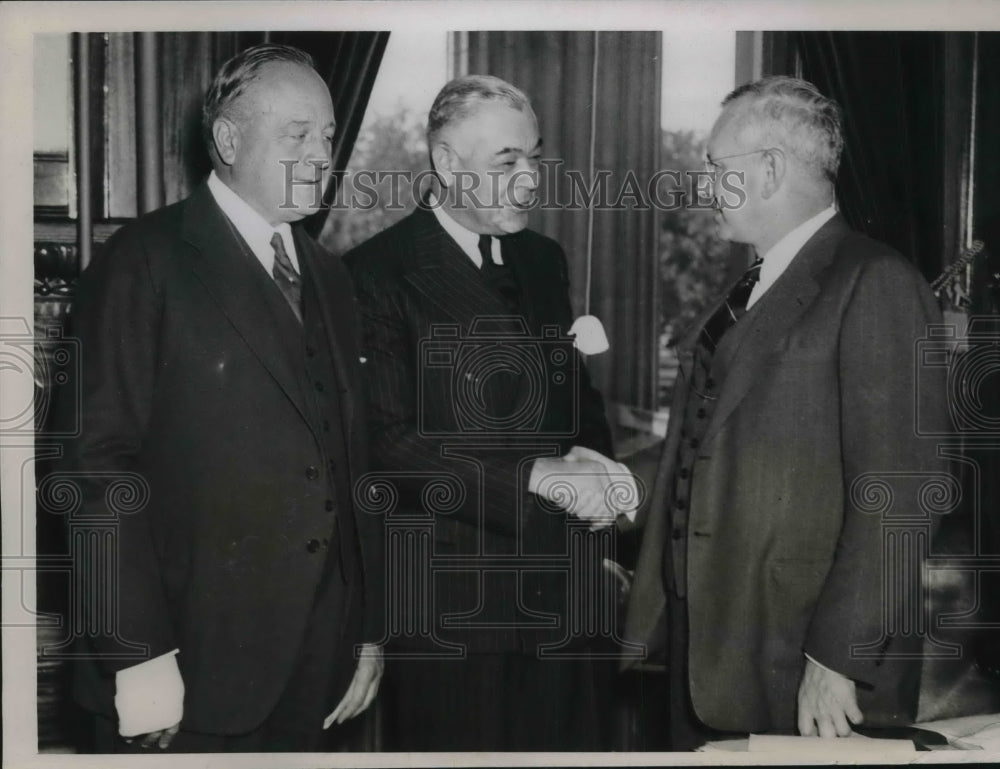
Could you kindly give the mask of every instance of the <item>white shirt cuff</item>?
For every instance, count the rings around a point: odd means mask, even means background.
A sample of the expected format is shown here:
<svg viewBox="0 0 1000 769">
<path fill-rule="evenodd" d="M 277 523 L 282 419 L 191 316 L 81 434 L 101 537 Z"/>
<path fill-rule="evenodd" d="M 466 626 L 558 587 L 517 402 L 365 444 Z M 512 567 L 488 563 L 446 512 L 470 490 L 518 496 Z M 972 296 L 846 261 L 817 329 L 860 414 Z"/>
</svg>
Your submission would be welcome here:
<svg viewBox="0 0 1000 769">
<path fill-rule="evenodd" d="M 846 677 L 836 671 L 835 671 L 819 662 L 809 654 L 804 652 L 805 658 L 813 663 L 819 667 L 829 672 Z"/>
<path fill-rule="evenodd" d="M 175 657 L 179 650 L 175 650 L 134 666 L 116 672 L 116 685 L 115 704 L 119 722 L 119 733 L 124 737 L 131 737 L 168 728 L 180 722 L 183 714 L 184 684 Z"/>
</svg>

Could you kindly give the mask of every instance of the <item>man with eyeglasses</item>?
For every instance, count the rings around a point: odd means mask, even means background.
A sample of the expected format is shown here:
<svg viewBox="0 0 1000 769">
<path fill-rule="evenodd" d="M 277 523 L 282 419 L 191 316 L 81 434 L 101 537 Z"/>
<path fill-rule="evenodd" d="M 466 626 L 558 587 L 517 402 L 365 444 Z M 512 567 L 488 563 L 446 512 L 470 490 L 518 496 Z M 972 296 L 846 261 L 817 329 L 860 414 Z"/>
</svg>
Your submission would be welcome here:
<svg viewBox="0 0 1000 769">
<path fill-rule="evenodd" d="M 629 612 L 627 636 L 656 650 L 656 638 L 668 639 L 670 739 L 675 750 L 691 749 L 719 734 L 756 732 L 847 737 L 855 726 L 905 725 L 915 719 L 921 640 L 908 622 L 900 624 L 899 601 L 921 607 L 920 579 L 911 582 L 891 558 L 885 509 L 913 523 L 907 534 L 926 545 L 936 521 L 919 503 L 921 486 L 944 472 L 933 441 L 917 436 L 915 412 L 942 429 L 947 423 L 943 377 L 917 379 L 916 344 L 941 317 L 932 294 L 917 270 L 894 250 L 851 230 L 835 208 L 834 184 L 843 145 L 840 108 L 807 81 L 775 76 L 746 85 L 729 94 L 709 138 L 707 164 L 715 180 L 716 216 L 723 237 L 752 247 L 758 257 L 735 285 L 699 318 L 679 344 L 680 370 L 664 452 L 648 515 Z"/>
</svg>

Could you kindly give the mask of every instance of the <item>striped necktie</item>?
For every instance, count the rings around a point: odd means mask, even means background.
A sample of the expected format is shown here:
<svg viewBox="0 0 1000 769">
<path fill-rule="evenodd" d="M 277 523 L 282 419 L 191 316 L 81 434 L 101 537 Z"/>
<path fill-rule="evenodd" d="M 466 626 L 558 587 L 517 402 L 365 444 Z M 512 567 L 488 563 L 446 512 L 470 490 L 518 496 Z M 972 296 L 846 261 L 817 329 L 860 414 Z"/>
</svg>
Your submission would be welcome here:
<svg viewBox="0 0 1000 769">
<path fill-rule="evenodd" d="M 283 239 L 280 233 L 275 232 L 270 242 L 275 252 L 275 258 L 272 270 L 272 276 L 298 320 L 302 323 L 301 298 L 301 280 L 292 263 L 285 249 Z"/>
<path fill-rule="evenodd" d="M 745 314 L 747 303 L 754 286 L 759 280 L 762 259 L 758 257 L 731 290 L 723 303 L 705 324 L 700 335 L 700 343 L 710 352 L 714 352 L 723 335 L 730 328 Z"/>
</svg>

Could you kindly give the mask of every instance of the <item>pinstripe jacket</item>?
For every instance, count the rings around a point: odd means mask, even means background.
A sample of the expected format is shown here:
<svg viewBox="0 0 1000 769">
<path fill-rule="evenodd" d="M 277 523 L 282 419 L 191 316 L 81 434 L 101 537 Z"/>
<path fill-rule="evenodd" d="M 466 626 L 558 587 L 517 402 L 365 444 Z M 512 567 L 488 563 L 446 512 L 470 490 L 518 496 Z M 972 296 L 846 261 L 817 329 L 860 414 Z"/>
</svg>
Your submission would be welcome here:
<svg viewBox="0 0 1000 769">
<path fill-rule="evenodd" d="M 406 598 L 389 591 L 389 621 L 397 643 L 438 646 L 458 643 L 470 651 L 521 650 L 531 654 L 541 639 L 557 643 L 566 632 L 567 591 L 577 568 L 599 568 L 599 562 L 569 567 L 570 529 L 585 540 L 594 536 L 571 525 L 562 511 L 543 507 L 526 489 L 533 457 L 563 453 L 576 443 L 611 456 L 611 440 L 601 397 L 566 335 L 572 320 L 565 255 L 555 241 L 528 230 L 503 238 L 503 256 L 521 290 L 521 316 L 513 319 L 470 260 L 428 210 L 420 209 L 344 256 L 354 281 L 361 310 L 373 466 L 400 494 L 387 522 L 391 533 L 400 519 L 401 533 L 409 524 L 427 538 L 416 568 L 427 580 L 410 579 L 399 586 Z"/>
</svg>

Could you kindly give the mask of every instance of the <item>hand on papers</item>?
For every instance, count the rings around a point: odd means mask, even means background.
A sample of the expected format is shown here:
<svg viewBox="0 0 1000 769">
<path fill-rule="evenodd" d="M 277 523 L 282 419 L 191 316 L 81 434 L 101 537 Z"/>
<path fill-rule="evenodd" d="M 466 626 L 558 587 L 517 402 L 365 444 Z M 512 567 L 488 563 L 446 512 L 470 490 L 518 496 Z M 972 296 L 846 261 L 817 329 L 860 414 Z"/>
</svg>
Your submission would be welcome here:
<svg viewBox="0 0 1000 769">
<path fill-rule="evenodd" d="M 556 504 L 572 515 L 590 523 L 593 530 L 612 525 L 617 515 L 623 514 L 633 518 L 638 504 L 638 492 L 633 478 L 626 467 L 590 449 L 575 446 L 562 458 L 541 458 L 535 461 L 529 482 L 529 491 Z"/>
<path fill-rule="evenodd" d="M 857 705 L 855 685 L 852 680 L 818 664 L 807 657 L 805 669 L 798 693 L 798 729 L 802 736 L 839 737 L 851 736 L 852 731 L 850 725 L 861 723 L 864 717 Z"/>
<path fill-rule="evenodd" d="M 332 713 L 324 720 L 323 728 L 327 729 L 334 723 L 340 724 L 358 715 L 367 709 L 377 694 L 384 668 L 383 652 L 380 646 L 373 644 L 363 644 L 358 665 L 347 692 Z"/>
</svg>

